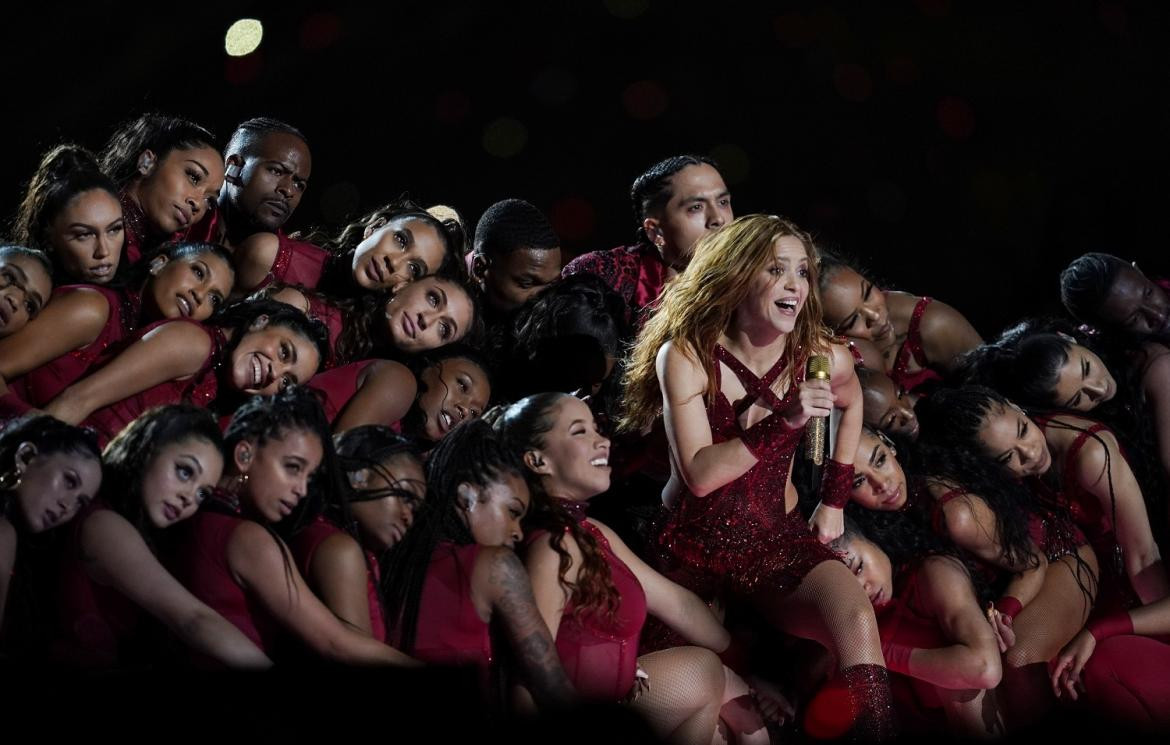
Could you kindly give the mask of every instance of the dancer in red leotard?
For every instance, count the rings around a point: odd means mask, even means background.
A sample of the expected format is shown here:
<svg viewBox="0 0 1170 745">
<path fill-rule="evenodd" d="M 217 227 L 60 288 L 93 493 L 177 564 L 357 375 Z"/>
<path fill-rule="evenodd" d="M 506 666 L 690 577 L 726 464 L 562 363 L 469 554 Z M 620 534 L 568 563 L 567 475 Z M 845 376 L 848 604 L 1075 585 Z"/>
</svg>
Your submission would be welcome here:
<svg viewBox="0 0 1170 745">
<path fill-rule="evenodd" d="M 820 642 L 836 654 L 861 734 L 877 738 L 891 737 L 894 730 L 888 683 L 872 608 L 845 566 L 822 543 L 838 538 L 853 476 L 852 464 L 862 424 L 862 403 L 851 354 L 843 344 L 833 344 L 820 319 L 820 302 L 816 287 L 816 251 L 809 236 L 783 218 L 755 215 L 741 218 L 699 241 L 687 271 L 665 292 L 659 307 L 640 334 L 627 371 L 625 430 L 642 431 L 662 412 L 671 448 L 672 475 L 663 494 L 667 512 L 656 538 L 667 575 L 707 596 L 723 591 L 734 601 L 751 603 L 780 629 Z M 808 418 L 827 415 L 836 407 L 843 411 L 810 527 L 796 510 L 796 493 L 790 479 L 792 459 Z M 804 381 L 805 363 L 812 353 L 829 356 L 831 381 Z"/>
<path fill-rule="evenodd" d="M 821 256 L 819 282 L 823 298 L 825 322 L 838 334 L 875 343 L 882 356 L 880 366 L 901 389 L 908 393 L 917 392 L 942 379 L 954 369 L 960 355 L 982 343 L 982 338 L 963 316 L 945 303 L 903 292 L 884 291 L 840 257 L 824 251 Z M 867 366 L 877 368 L 880 361 L 866 359 Z"/>
<path fill-rule="evenodd" d="M 521 520 L 529 508 L 530 495 L 522 474 L 523 464 L 486 422 L 477 419 L 460 424 L 437 446 L 428 459 L 428 498 L 414 525 L 394 553 L 383 580 L 390 637 L 400 648 L 426 662 L 444 665 L 469 665 L 479 667 L 484 683 L 488 684 L 487 670 L 498 662 L 489 631 L 489 621 L 501 624 L 524 683 L 541 709 L 565 707 L 577 699 L 556 652 L 556 647 L 536 605 L 527 573 L 512 549 L 522 538 Z"/>
</svg>

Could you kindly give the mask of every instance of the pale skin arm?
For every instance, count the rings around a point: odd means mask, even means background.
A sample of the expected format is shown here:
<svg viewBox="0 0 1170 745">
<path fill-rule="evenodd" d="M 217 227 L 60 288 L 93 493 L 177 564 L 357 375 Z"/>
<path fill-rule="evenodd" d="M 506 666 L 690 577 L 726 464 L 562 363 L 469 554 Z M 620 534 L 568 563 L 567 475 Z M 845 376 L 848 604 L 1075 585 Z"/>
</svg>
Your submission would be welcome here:
<svg viewBox="0 0 1170 745">
<path fill-rule="evenodd" d="M 941 301 L 934 300 L 927 308 L 922 318 L 920 328 L 924 353 L 931 366 L 950 373 L 954 368 L 956 357 L 982 344 L 983 340 L 980 335 L 961 313 Z"/>
<path fill-rule="evenodd" d="M 368 636 L 373 636 L 371 622 L 368 589 L 368 568 L 361 547 L 350 535 L 338 532 L 323 540 L 314 553 L 306 579 L 310 587 L 319 594 L 322 601 L 343 623 Z"/>
<path fill-rule="evenodd" d="M 13 525 L 4 517 L 0 515 L 0 631 L 4 625 L 6 602 L 8 592 L 15 565 L 15 558 L 18 540 L 17 534 Z"/>
<path fill-rule="evenodd" d="M 288 549 L 258 524 L 245 520 L 234 531 L 227 545 L 227 562 L 235 581 L 254 598 L 277 620 L 315 652 L 325 658 L 346 664 L 416 666 L 417 662 L 401 652 L 347 627 L 313 594 L 292 562 Z"/>
<path fill-rule="evenodd" d="M 543 710 L 568 707 L 576 702 L 576 694 L 561 664 L 550 628 L 537 605 L 529 575 L 524 566 L 512 551 L 504 548 L 487 547 L 480 550 L 472 575 L 472 593 L 481 617 L 499 616 L 523 671 L 526 687 L 539 707 Z"/>
<path fill-rule="evenodd" d="M 88 516 L 81 528 L 80 539 L 82 560 L 87 573 L 97 583 L 112 587 L 165 625 L 184 643 L 231 668 L 259 668 L 271 666 L 271 662 L 258 647 L 233 625 L 194 596 L 163 568 L 135 528 L 121 516 L 110 510 L 98 510 Z"/>
<path fill-rule="evenodd" d="M 333 424 L 333 433 L 338 434 L 358 426 L 373 424 L 387 426 L 400 420 L 411 407 L 417 392 L 417 381 L 408 368 L 400 363 L 386 360 L 379 360 L 370 365 L 361 375 L 354 395 L 341 410 Z"/>
<path fill-rule="evenodd" d="M 646 595 L 648 612 L 661 620 L 693 644 L 719 652 L 725 651 L 731 642 L 730 635 L 706 604 L 697 595 L 663 576 L 648 566 L 608 527 L 590 519 L 592 524 L 599 528 L 609 543 L 614 553 L 631 571 L 641 584 Z"/>
<path fill-rule="evenodd" d="M 1170 584 L 1154 537 L 1141 488 L 1128 464 L 1122 455 L 1115 436 L 1106 430 L 1096 433 L 1100 440 L 1090 437 L 1078 451 L 1075 462 L 1075 476 L 1082 487 L 1098 498 L 1105 515 L 1112 515 L 1115 499 L 1116 513 L 1115 533 L 1121 549 L 1126 575 L 1144 605 L 1170 594 Z M 1083 427 L 1091 423 L 1084 420 L 1076 420 L 1076 424 Z M 1110 494 L 1110 480 L 1114 489 Z"/>
<path fill-rule="evenodd" d="M 46 412 L 67 423 L 78 424 L 97 409 L 132 396 L 158 384 L 191 376 L 203 366 L 211 350 L 211 340 L 207 332 L 197 325 L 181 321 L 175 321 L 157 327 L 128 347 L 105 366 L 70 386 L 44 408 Z"/>
<path fill-rule="evenodd" d="M 244 297 L 254 290 L 267 276 L 271 270 L 279 249 L 279 239 L 274 233 L 261 232 L 248 237 L 234 248 L 232 262 L 236 270 L 236 281 L 231 296 L 232 300 Z"/>
<path fill-rule="evenodd" d="M 105 297 L 93 290 L 81 288 L 53 298 L 36 318 L 14 334 L 0 339 L 0 379 L 5 382 L 25 374 L 63 355 L 92 343 L 100 334 L 109 316 L 109 305 Z"/>
</svg>

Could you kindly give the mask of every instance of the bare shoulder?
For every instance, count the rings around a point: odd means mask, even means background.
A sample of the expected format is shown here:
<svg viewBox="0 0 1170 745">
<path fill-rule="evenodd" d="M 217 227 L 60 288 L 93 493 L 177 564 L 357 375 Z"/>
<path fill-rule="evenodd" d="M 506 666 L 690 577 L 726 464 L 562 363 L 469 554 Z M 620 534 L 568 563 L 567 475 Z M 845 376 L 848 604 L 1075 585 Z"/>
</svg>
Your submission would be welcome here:
<svg viewBox="0 0 1170 745">
<path fill-rule="evenodd" d="M 657 371 L 664 388 L 668 388 L 677 397 L 682 398 L 704 393 L 707 385 L 707 374 L 698 356 L 684 343 L 672 340 L 665 343 L 658 352 L 657 361 Z"/>
<path fill-rule="evenodd" d="M 238 260 L 253 263 L 265 263 L 263 259 L 267 259 L 267 264 L 271 265 L 279 249 L 279 239 L 277 235 L 267 232 L 262 232 L 248 236 L 234 249 L 234 255 Z"/>
</svg>

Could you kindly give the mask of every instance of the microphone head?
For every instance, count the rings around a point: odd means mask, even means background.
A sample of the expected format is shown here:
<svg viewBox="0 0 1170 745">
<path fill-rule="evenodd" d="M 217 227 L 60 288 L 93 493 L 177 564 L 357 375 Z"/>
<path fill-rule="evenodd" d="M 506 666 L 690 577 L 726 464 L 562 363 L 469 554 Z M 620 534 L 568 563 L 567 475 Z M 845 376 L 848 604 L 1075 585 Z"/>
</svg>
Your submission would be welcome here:
<svg viewBox="0 0 1170 745">
<path fill-rule="evenodd" d="M 808 360 L 806 370 L 806 378 L 811 379 L 822 379 L 827 380 L 830 376 L 830 361 L 828 356 L 822 355 L 812 355 Z"/>
</svg>

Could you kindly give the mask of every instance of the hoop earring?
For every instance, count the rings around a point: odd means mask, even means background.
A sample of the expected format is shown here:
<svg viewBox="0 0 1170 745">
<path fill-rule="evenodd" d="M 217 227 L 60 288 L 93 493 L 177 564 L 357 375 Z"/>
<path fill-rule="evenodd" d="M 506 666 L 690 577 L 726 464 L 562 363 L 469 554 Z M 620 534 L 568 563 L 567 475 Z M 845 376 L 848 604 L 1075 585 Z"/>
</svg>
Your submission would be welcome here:
<svg viewBox="0 0 1170 745">
<path fill-rule="evenodd" d="M 14 490 L 21 484 L 22 478 L 22 472 L 14 469 L 6 473 L 0 475 L 0 491 L 9 491 Z"/>
</svg>

